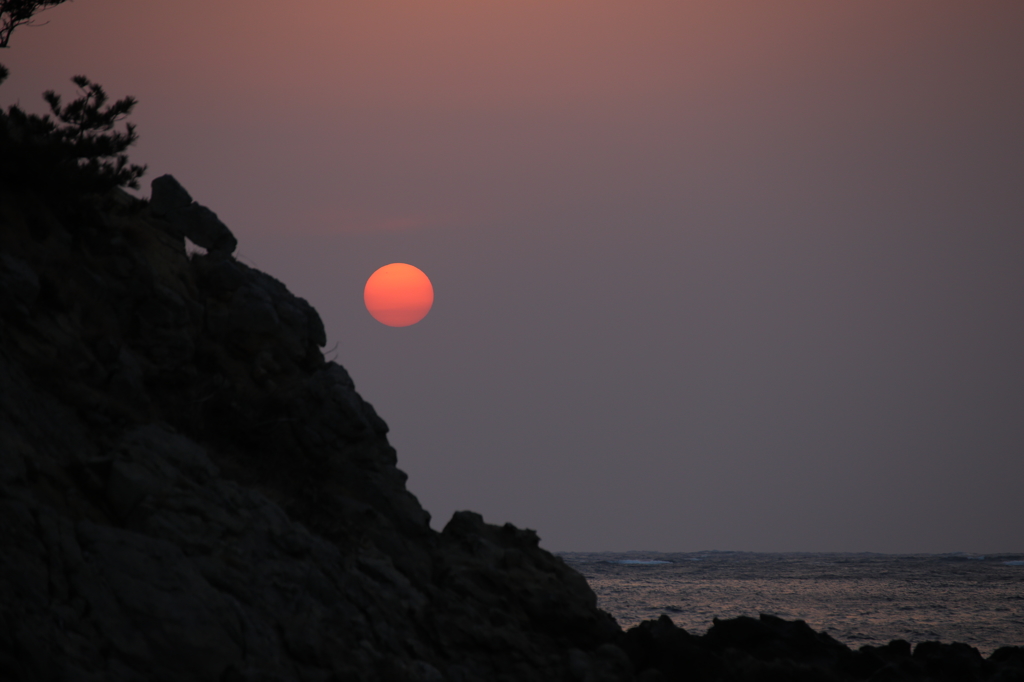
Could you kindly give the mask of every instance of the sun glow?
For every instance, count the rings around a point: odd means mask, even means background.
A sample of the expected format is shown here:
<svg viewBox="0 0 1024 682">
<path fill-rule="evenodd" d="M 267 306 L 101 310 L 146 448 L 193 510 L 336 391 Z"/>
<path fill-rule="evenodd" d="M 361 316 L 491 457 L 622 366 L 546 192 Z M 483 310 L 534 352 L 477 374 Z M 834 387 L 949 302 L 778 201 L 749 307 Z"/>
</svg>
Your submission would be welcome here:
<svg viewBox="0 0 1024 682">
<path fill-rule="evenodd" d="M 397 327 L 410 326 L 422 320 L 431 309 L 434 298 L 433 287 L 428 277 L 419 268 L 403 263 L 392 263 L 376 270 L 367 281 L 364 290 L 364 302 L 369 313 L 378 321 L 388 326 Z"/>
</svg>

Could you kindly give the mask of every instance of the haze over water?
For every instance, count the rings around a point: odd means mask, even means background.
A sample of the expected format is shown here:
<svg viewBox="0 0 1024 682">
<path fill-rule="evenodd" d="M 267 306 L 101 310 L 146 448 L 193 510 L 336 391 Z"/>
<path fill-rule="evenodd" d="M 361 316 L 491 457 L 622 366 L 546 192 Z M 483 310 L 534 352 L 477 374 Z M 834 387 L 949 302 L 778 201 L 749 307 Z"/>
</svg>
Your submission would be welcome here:
<svg viewBox="0 0 1024 682">
<path fill-rule="evenodd" d="M 631 553 L 560 553 L 567 563 L 582 573 L 598 596 L 599 606 L 612 614 L 624 629 L 665 614 L 691 634 L 704 634 L 714 619 L 771 614 L 788 620 L 801 619 L 854 649 L 862 645 L 883 645 L 892 640 L 962 642 L 977 647 L 985 657 L 1001 646 L 1024 645 L 1024 554 L 985 556 L 961 554 L 929 555 L 897 555 L 825 553 L 772 553 L 720 552 L 672 553 L 635 552 Z"/>
</svg>

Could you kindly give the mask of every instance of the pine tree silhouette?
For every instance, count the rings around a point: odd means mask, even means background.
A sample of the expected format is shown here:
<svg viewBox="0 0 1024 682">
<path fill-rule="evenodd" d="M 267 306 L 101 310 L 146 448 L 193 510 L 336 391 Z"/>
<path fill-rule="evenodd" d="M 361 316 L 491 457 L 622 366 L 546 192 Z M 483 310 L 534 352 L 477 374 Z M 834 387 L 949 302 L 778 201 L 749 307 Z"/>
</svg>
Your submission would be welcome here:
<svg viewBox="0 0 1024 682">
<path fill-rule="evenodd" d="M 66 0 L 0 0 L 0 48 L 8 47 L 10 35 L 17 26 L 33 24 L 33 17 L 40 12 L 66 2 Z"/>
<path fill-rule="evenodd" d="M 9 107 L 6 113 L 0 113 L 0 177 L 13 182 L 28 182 L 37 186 L 101 193 L 119 186 L 138 188 L 138 180 L 145 171 L 145 166 L 129 164 L 125 150 L 137 140 L 135 125 L 126 122 L 124 131 L 117 131 L 114 126 L 131 112 L 137 102 L 129 96 L 107 105 L 108 97 L 101 86 L 93 83 L 86 76 L 76 76 L 71 80 L 81 91 L 80 97 L 62 106 L 61 97 L 51 90 L 43 94 L 53 116 L 28 114 L 16 105 Z M 0 65 L 0 83 L 7 76 L 7 70 Z"/>
</svg>

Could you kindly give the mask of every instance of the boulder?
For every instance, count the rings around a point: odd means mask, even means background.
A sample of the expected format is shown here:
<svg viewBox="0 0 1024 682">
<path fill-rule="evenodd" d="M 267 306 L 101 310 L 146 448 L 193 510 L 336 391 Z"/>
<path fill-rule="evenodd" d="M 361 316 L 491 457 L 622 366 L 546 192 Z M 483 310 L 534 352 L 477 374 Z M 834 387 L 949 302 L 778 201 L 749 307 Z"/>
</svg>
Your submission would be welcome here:
<svg viewBox="0 0 1024 682">
<path fill-rule="evenodd" d="M 223 254 L 231 254 L 237 246 L 237 241 L 229 229 L 217 216 L 213 211 L 194 201 L 181 184 L 172 176 L 168 174 L 154 179 L 151 184 L 150 214 L 165 221 L 176 231 L 210 253 Z"/>
</svg>

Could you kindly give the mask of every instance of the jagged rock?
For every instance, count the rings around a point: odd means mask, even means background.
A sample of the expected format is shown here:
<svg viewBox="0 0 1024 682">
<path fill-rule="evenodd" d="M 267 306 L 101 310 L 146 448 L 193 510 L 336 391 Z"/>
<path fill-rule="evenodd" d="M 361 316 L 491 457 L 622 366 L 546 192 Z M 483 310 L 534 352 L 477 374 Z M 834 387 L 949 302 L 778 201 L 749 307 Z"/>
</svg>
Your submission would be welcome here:
<svg viewBox="0 0 1024 682">
<path fill-rule="evenodd" d="M 165 218 L 169 216 L 175 211 L 192 205 L 193 199 L 180 183 L 169 173 L 152 180 L 151 186 L 150 210 L 153 215 L 160 218 Z"/>
<path fill-rule="evenodd" d="M 488 525 L 477 517 L 440 535 L 429 528 L 429 516 L 407 490 L 383 421 L 359 395 L 348 373 L 318 352 L 327 340 L 318 314 L 277 280 L 244 265 L 187 231 L 180 217 L 195 204 L 181 186 L 167 178 L 157 180 L 149 210 L 121 203 L 87 234 L 4 189 L 0 247 L 6 281 L 29 284 L 9 287 L 0 331 L 0 678 L 18 680 L 80 679 L 111 680 L 523 680 L 568 678 L 568 642 L 586 655 L 618 634 L 613 621 L 600 611 L 584 579 L 541 548 L 534 533 Z M 175 224 L 211 254 L 186 256 L 184 241 L 166 230 Z M 42 239 L 20 215 L 51 225 Z M 496 561 L 478 552 L 482 542 L 495 546 Z"/>
<path fill-rule="evenodd" d="M 851 655 L 848 648 L 825 633 L 817 633 L 803 621 L 787 621 L 771 615 L 761 614 L 759 619 L 741 617 L 725 620 L 715 619 L 704 639 L 709 647 L 721 649 L 728 647 L 741 649 L 755 658 L 767 661 L 782 659 L 798 660 L 802 662 L 832 666 L 840 663 L 843 658 Z"/>
<path fill-rule="evenodd" d="M 931 641 L 918 643 L 913 652 L 913 659 L 921 664 L 930 679 L 969 682 L 986 679 L 991 675 L 991 663 L 987 664 L 977 649 L 966 644 L 960 643 L 947 644 Z"/>
<path fill-rule="evenodd" d="M 153 216 L 167 221 L 176 230 L 196 244 L 212 253 L 229 254 L 235 250 L 238 242 L 227 226 L 222 223 L 214 212 L 192 200 L 189 194 L 174 177 L 168 174 L 154 179 L 151 184 L 150 212 Z"/>
<path fill-rule="evenodd" d="M 326 335 L 320 316 L 304 299 L 294 296 L 277 280 L 232 259 L 209 254 L 196 256 L 192 259 L 199 286 L 208 294 L 206 313 L 208 330 L 218 340 L 246 350 L 251 358 L 261 357 L 261 376 L 283 358 L 294 363 L 303 364 L 320 354 L 314 349 L 326 345 Z"/>
</svg>

